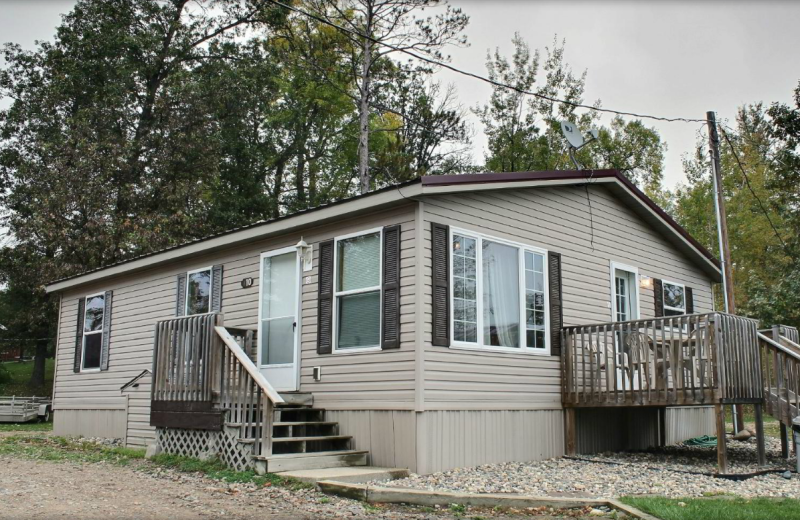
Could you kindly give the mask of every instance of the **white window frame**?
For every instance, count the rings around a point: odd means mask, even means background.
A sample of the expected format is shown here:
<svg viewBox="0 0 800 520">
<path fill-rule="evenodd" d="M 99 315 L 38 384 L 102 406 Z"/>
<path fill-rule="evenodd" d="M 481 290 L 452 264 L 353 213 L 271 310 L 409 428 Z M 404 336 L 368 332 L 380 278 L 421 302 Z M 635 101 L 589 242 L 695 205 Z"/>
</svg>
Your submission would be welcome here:
<svg viewBox="0 0 800 520">
<path fill-rule="evenodd" d="M 450 348 L 484 352 L 495 352 L 550 356 L 551 352 L 550 333 L 549 282 L 548 253 L 546 249 L 528 244 L 495 237 L 487 234 L 450 226 L 448 241 L 448 293 Z M 518 253 L 520 312 L 520 347 L 508 347 L 486 346 L 483 343 L 483 288 L 482 257 L 482 240 L 486 240 L 518 248 Z M 454 340 L 454 296 L 452 244 L 454 235 L 476 240 L 477 314 L 477 342 L 473 343 Z M 527 346 L 526 294 L 525 277 L 525 251 L 543 255 L 543 267 L 545 306 L 545 321 L 544 328 L 545 348 L 533 348 Z"/>
<path fill-rule="evenodd" d="M 611 302 L 611 317 L 613 322 L 616 322 L 617 315 L 616 288 L 616 278 L 615 274 L 617 270 L 628 272 L 634 274 L 634 287 L 631 288 L 635 295 L 635 307 L 636 317 L 630 318 L 628 321 L 636 320 L 641 318 L 640 300 L 641 300 L 639 292 L 640 277 L 639 272 L 637 267 L 611 261 L 610 264 Z"/>
<path fill-rule="evenodd" d="M 683 284 L 662 279 L 662 296 L 661 294 L 662 299 L 664 314 L 664 318 L 674 317 L 676 316 L 667 316 L 666 312 L 667 310 L 676 311 L 680 311 L 682 316 L 687 314 L 686 288 L 687 287 Z M 683 288 L 684 302 L 684 306 L 682 309 L 666 305 L 665 290 L 664 285 L 668 285 L 667 284 Z"/>
<path fill-rule="evenodd" d="M 382 310 L 383 266 L 383 227 L 379 227 L 334 237 L 333 285 L 332 290 L 333 305 L 332 320 L 333 345 L 332 354 L 351 354 L 381 351 L 382 323 Z M 360 347 L 354 347 L 342 349 L 338 348 L 338 339 L 339 297 L 377 291 L 378 291 L 380 304 L 378 324 L 379 338 L 378 344 Z M 378 258 L 379 266 L 379 278 L 378 285 L 365 288 L 343 291 L 338 291 L 339 273 L 339 250 L 338 245 L 341 241 L 375 233 L 379 235 L 379 244 Z"/>
<path fill-rule="evenodd" d="M 103 333 L 105 322 L 105 291 L 84 296 L 84 305 L 83 318 L 81 322 L 82 331 L 81 346 L 81 373 L 86 373 L 101 372 L 102 360 L 101 361 L 101 366 L 94 368 L 84 368 L 86 349 L 86 338 L 90 335 L 100 335 L 101 355 L 102 356 Z M 87 332 L 85 328 L 86 324 L 86 314 L 88 310 L 88 306 L 86 304 L 90 298 L 98 297 L 96 296 L 103 296 L 103 319 L 99 330 Z"/>
<path fill-rule="evenodd" d="M 184 317 L 205 315 L 212 313 L 212 305 L 214 294 L 213 266 L 209 266 L 185 272 L 186 274 L 186 278 L 184 300 Z M 188 314 L 190 275 L 197 273 L 205 271 L 209 271 L 209 310 L 204 313 Z"/>
</svg>

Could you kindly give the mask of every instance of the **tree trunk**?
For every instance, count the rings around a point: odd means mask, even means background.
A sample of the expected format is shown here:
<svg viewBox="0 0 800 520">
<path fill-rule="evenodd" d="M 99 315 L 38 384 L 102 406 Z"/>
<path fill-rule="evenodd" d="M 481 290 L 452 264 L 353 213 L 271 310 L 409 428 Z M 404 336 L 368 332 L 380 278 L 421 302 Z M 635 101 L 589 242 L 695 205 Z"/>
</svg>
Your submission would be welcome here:
<svg viewBox="0 0 800 520">
<path fill-rule="evenodd" d="M 359 168 L 360 190 L 362 194 L 367 193 L 370 188 L 369 163 L 369 99 L 370 89 L 372 52 L 372 41 L 368 38 L 363 38 L 363 55 L 361 77 L 361 83 L 359 105 L 359 146 L 358 150 L 359 158 Z M 370 9 L 367 14 L 366 29 L 365 35 L 371 35 L 372 29 L 372 13 Z"/>
<path fill-rule="evenodd" d="M 48 352 L 48 340 L 38 340 L 36 343 L 35 355 L 34 360 L 33 369 L 30 380 L 30 387 L 40 387 L 44 385 L 45 381 L 45 364 Z"/>
</svg>

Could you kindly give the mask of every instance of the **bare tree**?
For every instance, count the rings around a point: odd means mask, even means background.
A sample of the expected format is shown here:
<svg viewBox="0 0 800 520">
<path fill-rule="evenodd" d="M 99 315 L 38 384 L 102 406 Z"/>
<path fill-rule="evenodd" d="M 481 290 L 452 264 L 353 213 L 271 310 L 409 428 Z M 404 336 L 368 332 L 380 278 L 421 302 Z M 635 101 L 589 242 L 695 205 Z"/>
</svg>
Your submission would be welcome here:
<svg viewBox="0 0 800 520">
<path fill-rule="evenodd" d="M 361 194 L 370 190 L 369 155 L 370 114 L 371 101 L 380 81 L 386 79 L 395 68 L 389 56 L 408 52 L 441 61 L 449 60 L 449 56 L 444 55 L 443 50 L 448 45 L 466 45 L 466 38 L 462 33 L 470 20 L 461 10 L 448 5 L 446 1 L 432 0 L 309 0 L 317 15 L 345 29 L 345 33 L 352 43 L 349 63 L 356 87 L 354 99 L 357 104 L 359 119 L 358 169 Z M 425 17 L 426 9 L 434 10 L 434 14 Z"/>
</svg>

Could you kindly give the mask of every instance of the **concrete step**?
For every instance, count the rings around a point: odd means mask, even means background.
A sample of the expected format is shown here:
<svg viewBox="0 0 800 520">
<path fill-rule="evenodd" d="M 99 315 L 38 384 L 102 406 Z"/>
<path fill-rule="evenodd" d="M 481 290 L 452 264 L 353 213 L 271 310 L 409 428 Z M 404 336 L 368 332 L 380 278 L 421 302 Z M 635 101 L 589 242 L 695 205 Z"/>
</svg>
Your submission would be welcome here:
<svg viewBox="0 0 800 520">
<path fill-rule="evenodd" d="M 350 483 L 364 483 L 374 481 L 387 481 L 405 478 L 409 475 L 408 469 L 402 468 L 390 468 L 366 466 L 358 466 L 354 467 L 344 467 L 315 469 L 295 470 L 280 472 L 279 475 L 294 478 L 301 481 L 314 484 L 322 480 Z"/>
<path fill-rule="evenodd" d="M 356 466 L 366 466 L 368 451 L 350 450 L 304 453 L 295 453 L 272 455 L 265 457 L 256 457 L 256 460 L 266 462 L 265 470 L 272 473 L 286 471 L 312 469 L 334 468 Z"/>
</svg>

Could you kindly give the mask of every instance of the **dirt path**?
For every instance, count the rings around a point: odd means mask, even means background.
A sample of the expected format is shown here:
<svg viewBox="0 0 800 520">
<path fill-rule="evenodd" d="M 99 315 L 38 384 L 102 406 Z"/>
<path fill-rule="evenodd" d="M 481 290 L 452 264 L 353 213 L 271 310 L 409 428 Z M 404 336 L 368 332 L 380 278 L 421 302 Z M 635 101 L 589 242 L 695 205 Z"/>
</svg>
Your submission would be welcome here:
<svg viewBox="0 0 800 520">
<path fill-rule="evenodd" d="M 258 488 L 253 485 L 225 484 L 196 475 L 175 472 L 140 464 L 122 467 L 103 463 L 78 463 L 39 461 L 3 456 L 0 460 L 0 519 L 49 519 L 53 518 L 98 519 L 137 519 L 192 520 L 213 518 L 291 520 L 347 518 L 356 520 L 377 519 L 451 520 L 482 516 L 497 519 L 528 519 L 543 520 L 551 516 L 537 516 L 545 512 L 521 511 L 522 515 L 495 513 L 490 510 L 470 510 L 457 515 L 443 508 L 435 511 L 399 506 L 372 506 L 349 500 L 323 495 L 313 490 L 292 491 L 277 487 Z"/>
</svg>

